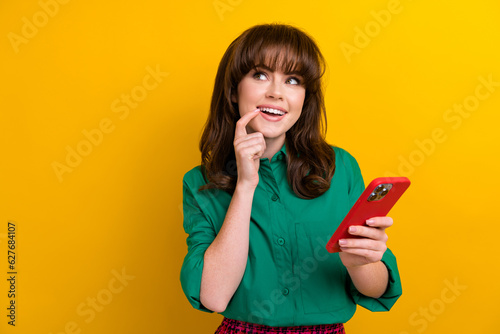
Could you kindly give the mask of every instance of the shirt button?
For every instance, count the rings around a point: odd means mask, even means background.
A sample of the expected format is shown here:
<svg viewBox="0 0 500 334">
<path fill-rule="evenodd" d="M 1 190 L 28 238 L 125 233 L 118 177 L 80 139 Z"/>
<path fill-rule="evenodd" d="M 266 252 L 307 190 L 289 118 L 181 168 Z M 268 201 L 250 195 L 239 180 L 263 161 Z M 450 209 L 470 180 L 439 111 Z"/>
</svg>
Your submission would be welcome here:
<svg viewBox="0 0 500 334">
<path fill-rule="evenodd" d="M 278 238 L 277 241 L 278 245 L 283 246 L 285 243 L 285 239 L 282 238 Z"/>
<path fill-rule="evenodd" d="M 288 288 L 284 288 L 282 291 L 282 294 L 286 296 L 289 294 L 289 289 Z"/>
<path fill-rule="evenodd" d="M 275 194 L 273 194 L 271 198 L 273 202 L 274 201 L 277 201 L 278 200 L 278 196 Z"/>
</svg>

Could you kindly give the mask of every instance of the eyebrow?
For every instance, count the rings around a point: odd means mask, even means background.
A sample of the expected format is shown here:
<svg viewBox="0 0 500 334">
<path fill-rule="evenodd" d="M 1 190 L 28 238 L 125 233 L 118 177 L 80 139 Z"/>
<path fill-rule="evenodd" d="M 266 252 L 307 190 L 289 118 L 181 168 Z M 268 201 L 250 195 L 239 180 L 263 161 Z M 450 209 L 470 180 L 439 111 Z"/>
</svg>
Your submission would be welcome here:
<svg viewBox="0 0 500 334">
<path fill-rule="evenodd" d="M 270 72 L 274 72 L 275 71 L 266 65 L 264 64 L 258 64 L 254 66 L 254 68 L 256 71 L 259 67 L 260 68 L 264 69 Z M 291 71 L 293 72 L 283 73 L 286 75 L 292 75 L 303 76 L 297 71 Z"/>
</svg>

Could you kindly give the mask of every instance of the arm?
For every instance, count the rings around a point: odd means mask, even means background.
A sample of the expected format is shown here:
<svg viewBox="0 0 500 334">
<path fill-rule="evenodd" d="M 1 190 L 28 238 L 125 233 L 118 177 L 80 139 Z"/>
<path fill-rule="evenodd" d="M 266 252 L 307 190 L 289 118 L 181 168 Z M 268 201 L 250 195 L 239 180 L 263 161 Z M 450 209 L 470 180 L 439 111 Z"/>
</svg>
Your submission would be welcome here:
<svg viewBox="0 0 500 334">
<path fill-rule="evenodd" d="M 258 173 L 260 158 L 264 153 L 265 147 L 265 142 L 261 133 L 254 133 L 247 135 L 246 126 L 251 119 L 258 115 L 257 111 L 245 114 L 237 123 L 234 142 L 238 174 L 238 181 L 221 229 L 213 242 L 207 249 L 204 255 L 204 264 L 201 282 L 200 295 L 200 301 L 206 308 L 218 312 L 224 311 L 242 279 L 247 263 L 249 244 L 249 230 L 251 211 L 254 192 L 259 180 Z"/>
<path fill-rule="evenodd" d="M 388 238 L 385 229 L 391 226 L 393 222 L 391 217 L 377 217 L 367 220 L 368 226 L 352 226 L 349 230 L 350 234 L 365 237 L 360 239 L 343 239 L 339 241 L 342 251 L 340 254 L 341 259 L 349 274 L 357 290 L 364 295 L 369 297 L 378 298 L 382 296 L 386 290 L 389 282 L 389 276 L 387 268 L 381 260 L 387 248 L 386 243 Z"/>
<path fill-rule="evenodd" d="M 357 267 L 346 268 L 357 290 L 364 295 L 369 297 L 376 298 L 381 297 L 386 290 L 388 283 L 388 272 L 386 267 L 380 260 L 378 262 Z"/>
<path fill-rule="evenodd" d="M 389 311 L 394 304 L 402 294 L 402 288 L 396 259 L 391 250 L 386 247 L 387 237 L 385 233 L 385 229 L 392 225 L 392 219 L 387 217 L 375 218 L 375 223 L 367 222 L 368 226 L 364 226 L 349 233 L 369 237 L 369 235 L 364 235 L 365 231 L 373 235 L 378 235 L 382 244 L 378 243 L 381 248 L 375 251 L 372 246 L 363 250 L 359 249 L 355 252 L 352 242 L 356 243 L 364 239 L 346 239 L 347 243 L 341 246 L 345 248 L 343 252 L 339 253 L 342 261 L 347 268 L 350 280 L 349 288 L 354 301 L 359 305 L 364 307 L 372 311 Z M 349 154 L 341 150 L 338 157 L 344 163 L 340 166 L 345 166 L 348 177 L 348 183 L 350 186 L 348 195 L 352 207 L 365 188 L 359 166 L 354 158 Z M 348 259 L 353 260 L 359 260 L 358 265 L 365 265 L 367 266 L 357 268 L 355 262 L 349 263 Z M 378 253 L 370 262 L 366 260 L 371 257 L 369 253 L 373 254 Z M 388 274 L 388 280 L 384 279 L 386 270 Z M 369 262 L 379 263 L 375 265 L 367 265 Z M 382 292 L 382 296 L 374 298 L 369 295 L 376 297 Z M 374 239 L 368 243 L 377 243 Z M 346 250 L 351 247 L 351 252 Z M 384 225 L 374 226 L 380 223 Z M 383 223 L 378 219 L 382 219 Z"/>
<path fill-rule="evenodd" d="M 216 312 L 223 312 L 242 279 L 245 270 L 248 255 L 249 237 L 249 225 L 254 189 L 243 190 L 243 187 L 237 187 L 235 191 L 229 207 L 222 227 L 219 233 L 213 242 L 206 251 L 204 257 L 204 265 L 201 283 L 200 298 L 201 303 L 207 308 Z"/>
</svg>

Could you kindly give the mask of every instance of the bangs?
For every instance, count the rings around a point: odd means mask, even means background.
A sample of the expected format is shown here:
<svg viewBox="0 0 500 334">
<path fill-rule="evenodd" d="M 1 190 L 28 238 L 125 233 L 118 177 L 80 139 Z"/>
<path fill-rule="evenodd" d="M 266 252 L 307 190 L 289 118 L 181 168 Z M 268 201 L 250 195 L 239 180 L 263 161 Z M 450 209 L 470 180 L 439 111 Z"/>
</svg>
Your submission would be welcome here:
<svg viewBox="0 0 500 334">
<path fill-rule="evenodd" d="M 250 29 L 240 37 L 233 54 L 232 70 L 234 83 L 238 83 L 242 77 L 252 70 L 262 65 L 274 71 L 280 71 L 286 74 L 296 74 L 302 76 L 304 85 L 309 86 L 310 83 L 317 82 L 321 78 L 324 72 L 324 62 L 320 52 L 316 45 L 308 35 L 301 31 L 291 26 L 278 25 L 265 25 Z"/>
</svg>

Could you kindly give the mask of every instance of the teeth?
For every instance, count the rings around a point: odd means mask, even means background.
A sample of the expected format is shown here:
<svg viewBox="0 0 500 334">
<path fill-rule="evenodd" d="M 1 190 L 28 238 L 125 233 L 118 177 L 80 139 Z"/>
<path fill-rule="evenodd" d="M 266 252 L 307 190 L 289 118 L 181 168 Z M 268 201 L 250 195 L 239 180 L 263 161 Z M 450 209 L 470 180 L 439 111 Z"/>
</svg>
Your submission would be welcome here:
<svg viewBox="0 0 500 334">
<path fill-rule="evenodd" d="M 271 108 L 258 108 L 262 111 L 263 111 L 274 114 L 279 115 L 281 116 L 285 114 L 285 112 L 283 112 L 283 111 Z"/>
</svg>

